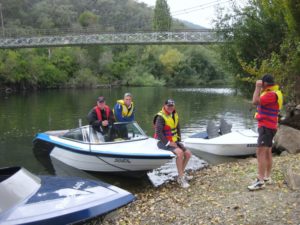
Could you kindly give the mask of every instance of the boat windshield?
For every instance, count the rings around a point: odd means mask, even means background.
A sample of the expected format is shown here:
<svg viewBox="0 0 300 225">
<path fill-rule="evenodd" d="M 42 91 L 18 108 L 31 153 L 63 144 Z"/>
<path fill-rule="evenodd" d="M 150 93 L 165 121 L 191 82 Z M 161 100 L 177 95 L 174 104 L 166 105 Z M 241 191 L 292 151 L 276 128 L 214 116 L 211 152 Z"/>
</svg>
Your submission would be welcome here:
<svg viewBox="0 0 300 225">
<path fill-rule="evenodd" d="M 136 122 L 125 123 L 117 122 L 119 123 L 115 123 L 110 127 L 106 133 L 103 133 L 99 132 L 92 128 L 92 126 L 88 125 L 73 129 L 63 135 L 64 138 L 76 140 L 82 142 L 96 144 L 110 142 L 118 142 L 123 141 L 138 140 L 148 138 L 147 136 L 139 126 Z"/>
</svg>

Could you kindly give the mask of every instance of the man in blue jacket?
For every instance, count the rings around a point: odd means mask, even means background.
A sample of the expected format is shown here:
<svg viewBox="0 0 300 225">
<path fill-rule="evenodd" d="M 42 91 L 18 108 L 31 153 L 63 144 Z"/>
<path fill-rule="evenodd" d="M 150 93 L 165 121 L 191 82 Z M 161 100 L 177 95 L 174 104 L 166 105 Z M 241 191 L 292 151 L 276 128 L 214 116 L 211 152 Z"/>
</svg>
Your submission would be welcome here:
<svg viewBox="0 0 300 225">
<path fill-rule="evenodd" d="M 118 100 L 115 106 L 114 107 L 114 112 L 115 120 L 118 122 L 130 122 L 134 121 L 134 112 L 135 114 L 134 104 L 132 101 L 132 94 L 130 93 L 126 93 L 125 92 L 124 97 L 122 100 Z"/>
<path fill-rule="evenodd" d="M 134 104 L 132 101 L 132 94 L 130 93 L 125 93 L 123 99 L 117 101 L 116 105 L 114 107 L 114 114 L 116 122 L 130 122 L 134 121 L 134 115 L 135 111 Z M 117 136 L 124 139 L 128 139 L 128 133 L 127 124 L 115 124 L 114 128 L 116 133 L 117 133 Z"/>
</svg>

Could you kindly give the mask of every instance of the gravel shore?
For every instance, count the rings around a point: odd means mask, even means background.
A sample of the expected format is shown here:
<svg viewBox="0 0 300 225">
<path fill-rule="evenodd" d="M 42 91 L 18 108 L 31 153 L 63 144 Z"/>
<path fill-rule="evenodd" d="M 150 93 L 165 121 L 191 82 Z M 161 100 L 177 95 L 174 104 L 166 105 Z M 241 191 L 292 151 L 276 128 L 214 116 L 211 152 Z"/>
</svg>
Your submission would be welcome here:
<svg viewBox="0 0 300 225">
<path fill-rule="evenodd" d="M 287 185 L 285 181 L 284 172 L 288 165 L 294 165 L 298 167 L 300 164 L 300 154 L 296 155 L 289 155 L 283 156 L 277 156 L 273 158 L 273 171 L 272 175 L 273 183 L 262 190 L 250 192 L 247 187 L 256 178 L 257 164 L 256 158 L 249 158 L 233 162 L 208 167 L 199 171 L 193 172 L 194 179 L 190 182 L 191 186 L 187 189 L 182 189 L 174 181 L 157 188 L 153 187 L 144 192 L 136 193 L 137 200 L 130 204 L 103 217 L 92 224 L 117 224 L 121 225 L 138 224 L 158 224 L 162 225 L 169 224 L 238 224 L 260 225 L 267 224 L 274 225 L 293 224 L 300 225 L 300 190 L 291 190 Z"/>
</svg>

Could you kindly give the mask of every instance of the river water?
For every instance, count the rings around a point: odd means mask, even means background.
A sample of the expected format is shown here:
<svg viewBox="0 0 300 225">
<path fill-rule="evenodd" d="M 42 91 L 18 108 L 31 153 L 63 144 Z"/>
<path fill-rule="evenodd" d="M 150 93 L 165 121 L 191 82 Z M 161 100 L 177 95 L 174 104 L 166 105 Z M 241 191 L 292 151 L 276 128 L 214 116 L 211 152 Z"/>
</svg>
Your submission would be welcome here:
<svg viewBox="0 0 300 225">
<path fill-rule="evenodd" d="M 256 124 L 253 119 L 253 112 L 250 111 L 251 107 L 250 101 L 237 95 L 233 89 L 225 88 L 174 88 L 152 87 L 120 87 L 122 88 L 82 90 L 53 90 L 1 96 L 0 99 L 0 167 L 13 166 L 21 166 L 38 175 L 53 174 L 53 170 L 48 163 L 34 156 L 32 141 L 36 133 L 51 130 L 56 130 L 74 128 L 78 126 L 78 122 L 81 118 L 83 124 L 87 124 L 86 116 L 90 109 L 95 105 L 97 97 L 101 95 L 105 96 L 107 104 L 111 107 L 115 104 L 116 100 L 121 99 L 125 92 L 131 92 L 134 97 L 134 101 L 136 108 L 136 120 L 143 129 L 149 136 L 153 136 L 153 128 L 152 123 L 153 117 L 161 108 L 165 99 L 172 98 L 175 100 L 177 112 L 179 113 L 183 139 L 192 134 L 206 129 L 207 120 L 213 120 L 217 123 L 222 116 L 229 122 L 233 124 L 233 130 L 248 128 L 255 129 Z M 96 176 L 106 181 L 119 186 L 124 186 L 123 183 L 128 183 L 128 178 L 114 177 L 110 175 L 97 174 Z M 216 157 L 209 155 L 200 155 L 201 158 L 211 164 L 232 160 L 235 160 L 231 158 Z M 148 180 L 143 179 L 133 181 L 133 186 L 141 185 L 139 186 L 147 185 Z"/>
</svg>

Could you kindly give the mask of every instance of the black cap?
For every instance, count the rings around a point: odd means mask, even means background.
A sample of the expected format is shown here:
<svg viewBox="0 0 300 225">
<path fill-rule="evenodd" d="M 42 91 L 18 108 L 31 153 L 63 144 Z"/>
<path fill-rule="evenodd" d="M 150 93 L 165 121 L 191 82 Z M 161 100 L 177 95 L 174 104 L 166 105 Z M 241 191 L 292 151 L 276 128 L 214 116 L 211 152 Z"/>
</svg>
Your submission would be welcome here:
<svg viewBox="0 0 300 225">
<path fill-rule="evenodd" d="M 165 101 L 165 105 L 172 106 L 176 105 L 175 104 L 175 101 L 173 99 L 169 99 Z"/>
<path fill-rule="evenodd" d="M 101 103 L 104 102 L 105 102 L 105 100 L 104 96 L 99 96 L 97 100 L 97 102 Z"/>
<path fill-rule="evenodd" d="M 262 78 L 262 82 L 265 83 L 270 84 L 268 85 L 273 85 L 274 84 L 274 80 L 273 76 L 269 74 L 265 74 Z"/>
</svg>

